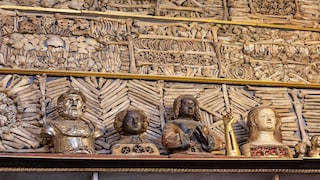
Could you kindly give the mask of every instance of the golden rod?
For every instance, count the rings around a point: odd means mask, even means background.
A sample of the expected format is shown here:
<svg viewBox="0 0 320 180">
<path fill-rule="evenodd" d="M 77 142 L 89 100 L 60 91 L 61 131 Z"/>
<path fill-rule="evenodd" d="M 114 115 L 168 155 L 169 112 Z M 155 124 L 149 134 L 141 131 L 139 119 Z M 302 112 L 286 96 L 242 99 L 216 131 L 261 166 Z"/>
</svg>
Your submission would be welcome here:
<svg viewBox="0 0 320 180">
<path fill-rule="evenodd" d="M 250 80 L 236 79 L 220 78 L 198 77 L 188 77 L 160 75 L 133 74 L 125 73 L 113 73 L 91 72 L 76 71 L 58 70 L 38 70 L 24 69 L 20 69 L 0 68 L 0 73 L 7 74 L 13 74 L 34 75 L 38 75 L 45 74 L 51 76 L 69 76 L 82 77 L 89 76 L 109 78 L 130 79 L 156 80 L 172 81 L 179 82 L 203 83 L 229 84 L 236 85 L 251 85 L 262 86 L 287 87 L 315 89 L 318 88 L 320 89 L 320 84 L 312 83 L 286 82 L 281 82 L 261 80 Z"/>
</svg>

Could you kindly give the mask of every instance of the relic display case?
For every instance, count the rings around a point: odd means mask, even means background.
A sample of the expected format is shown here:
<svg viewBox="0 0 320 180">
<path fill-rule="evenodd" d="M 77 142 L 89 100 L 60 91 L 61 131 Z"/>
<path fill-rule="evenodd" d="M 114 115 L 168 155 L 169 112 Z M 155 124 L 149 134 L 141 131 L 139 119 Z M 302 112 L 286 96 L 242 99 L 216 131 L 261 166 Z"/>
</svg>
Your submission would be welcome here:
<svg viewBox="0 0 320 180">
<path fill-rule="evenodd" d="M 319 173 L 319 144 L 316 137 L 320 135 L 320 60 L 319 3 L 307 0 L 274 1 L 258 0 L 226 0 L 216 1 L 194 0 L 178 1 L 170 0 L 76 1 L 72 0 L 58 1 L 5 1 L 0 1 L 0 97 L 0 171 L 59 171 L 126 172 L 222 172 Z M 251 126 L 246 125 L 251 111 L 254 107 L 267 107 L 276 117 L 281 138 L 275 136 L 275 146 L 257 144 L 255 140 L 248 141 Z M 76 113 L 71 107 L 68 113 L 75 115 L 68 117 L 60 115 L 58 98 L 71 89 L 80 90 L 85 103 L 85 111 Z M 138 109 L 140 116 L 132 117 L 132 127 L 136 120 L 147 119 L 145 129 L 122 132 L 119 124 L 114 122 L 121 113 L 129 109 Z M 56 133 L 45 128 L 53 122 L 58 122 L 63 136 L 68 140 L 69 146 L 58 146 L 43 139 L 43 134 Z M 174 101 L 180 96 L 193 97 L 187 103 L 189 107 L 184 110 L 178 108 L 184 115 L 179 117 Z M 101 134 L 91 137 L 90 153 L 82 154 L 88 143 L 82 139 L 90 128 L 101 130 Z M 195 106 L 199 109 L 193 123 L 184 123 Z M 250 156 L 239 150 L 252 142 Z M 201 151 L 192 151 L 193 146 L 187 141 L 193 141 Z M 64 153 L 69 147 L 76 148 L 75 154 Z M 173 153 L 181 150 L 186 146 L 189 153 Z M 89 128 L 80 123 L 80 119 L 91 124 Z M 117 147 L 117 153 L 112 154 L 112 147 Z M 182 139 L 178 132 L 189 136 Z M 69 123 L 59 123 L 62 117 Z M 68 103 L 74 103 L 75 99 L 70 98 Z M 77 124 L 69 120 L 79 120 Z M 276 156 L 285 152 L 286 156 Z M 179 141 L 184 141 L 179 148 Z"/>
</svg>

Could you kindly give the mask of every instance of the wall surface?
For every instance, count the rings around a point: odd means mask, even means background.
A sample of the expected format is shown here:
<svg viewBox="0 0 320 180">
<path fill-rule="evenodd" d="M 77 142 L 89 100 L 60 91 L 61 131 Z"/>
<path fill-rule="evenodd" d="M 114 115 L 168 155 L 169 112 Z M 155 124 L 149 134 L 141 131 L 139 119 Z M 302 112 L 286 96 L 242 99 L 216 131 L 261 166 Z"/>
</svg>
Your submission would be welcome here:
<svg viewBox="0 0 320 180">
<path fill-rule="evenodd" d="M 172 118 L 173 102 L 176 97 L 183 94 L 191 94 L 199 100 L 201 113 L 201 123 L 209 127 L 224 141 L 224 129 L 221 117 L 227 111 L 232 111 L 237 121 L 234 126 L 236 136 L 240 146 L 247 141 L 248 131 L 246 120 L 249 110 L 256 106 L 270 106 L 278 111 L 282 124 L 281 130 L 284 144 L 289 146 L 295 155 L 294 147 L 300 142 L 306 142 L 310 148 L 312 136 L 319 135 L 320 115 L 320 61 L 320 5 L 318 1 L 306 0 L 273 1 L 265 0 L 187 0 L 183 1 L 169 0 L 149 0 L 145 1 L 133 0 L 56 0 L 23 1 L 1 0 L 0 5 L 0 116 L 0 151 L 4 153 L 52 153 L 53 149 L 43 142 L 40 133 L 45 124 L 58 118 L 56 98 L 72 87 L 78 88 L 86 95 L 88 109 L 83 118 L 90 121 L 103 130 L 104 135 L 96 141 L 95 148 L 99 154 L 110 154 L 112 146 L 119 142 L 120 136 L 113 127 L 113 122 L 117 113 L 130 107 L 143 109 L 150 119 L 150 126 L 144 135 L 157 146 L 162 154 L 168 153 L 161 143 L 162 127 Z M 231 179 L 272 179 L 272 174 L 212 174 L 170 174 L 100 173 L 100 179 L 119 179 L 148 177 L 158 179 L 188 179 L 189 177 L 203 179 L 222 178 Z M 90 173 L 41 173 L 15 173 L 0 173 L 0 179 L 38 178 L 61 179 L 71 178 L 90 179 Z M 279 179 L 317 178 L 315 174 L 307 175 L 281 174 Z"/>
</svg>

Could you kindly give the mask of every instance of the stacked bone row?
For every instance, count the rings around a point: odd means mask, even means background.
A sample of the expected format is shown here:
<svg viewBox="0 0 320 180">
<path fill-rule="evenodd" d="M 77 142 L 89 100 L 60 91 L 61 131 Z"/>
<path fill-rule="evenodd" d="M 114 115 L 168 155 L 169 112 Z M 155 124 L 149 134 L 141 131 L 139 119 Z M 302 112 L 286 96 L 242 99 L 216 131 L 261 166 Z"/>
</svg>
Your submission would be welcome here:
<svg viewBox="0 0 320 180">
<path fill-rule="evenodd" d="M 284 24 L 297 25 L 307 27 L 319 27 L 319 2 L 312 0 L 230 0 L 222 0 L 218 1 L 210 0 L 156 0 L 111 0 L 107 1 L 97 0 L 82 1 L 76 0 L 44 0 L 35 2 L 30 0 L 26 1 L 10 0 L 4 0 L 0 2 L 3 5 L 9 5 L 26 6 L 50 8 L 81 10 L 100 11 L 104 12 L 113 11 L 127 12 L 153 16 L 187 17 L 190 18 L 211 18 L 219 20 L 248 21 L 261 23 Z"/>
<path fill-rule="evenodd" d="M 196 77 L 207 77 L 254 80 L 267 80 L 283 82 L 319 83 L 319 60 L 320 32 L 277 29 L 235 25 L 223 25 L 211 23 L 166 21 L 158 22 L 152 22 L 135 19 L 120 19 L 52 14 L 37 14 L 3 10 L 1 15 L 0 48 L 0 65 L 7 68 L 64 70 L 123 73 Z"/>
</svg>

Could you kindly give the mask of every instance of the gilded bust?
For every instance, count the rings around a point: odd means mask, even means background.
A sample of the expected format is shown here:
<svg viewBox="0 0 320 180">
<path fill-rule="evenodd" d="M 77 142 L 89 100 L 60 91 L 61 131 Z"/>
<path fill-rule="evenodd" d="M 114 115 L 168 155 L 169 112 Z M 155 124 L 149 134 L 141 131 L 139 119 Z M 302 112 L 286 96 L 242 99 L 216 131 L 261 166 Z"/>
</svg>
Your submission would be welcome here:
<svg viewBox="0 0 320 180">
<path fill-rule="evenodd" d="M 319 158 L 320 156 L 320 136 L 318 135 L 314 135 L 313 137 L 312 135 L 311 141 L 311 145 L 309 153 L 308 151 L 308 156 L 310 157 L 314 157 Z"/>
<path fill-rule="evenodd" d="M 53 120 L 47 123 L 42 130 L 41 135 L 53 145 L 55 152 L 59 153 L 70 154 L 76 153 L 91 154 L 95 153 L 95 139 L 102 136 L 102 132 L 95 127 L 93 123 L 81 119 L 86 107 L 85 102 L 85 96 L 77 89 L 70 89 L 69 91 L 61 95 L 57 100 L 57 110 L 60 116 L 57 120 Z"/>
<path fill-rule="evenodd" d="M 162 143 L 166 148 L 174 153 L 180 153 L 187 152 L 185 153 L 194 152 L 192 153 L 212 152 L 213 150 L 217 150 L 221 148 L 221 140 L 217 138 L 212 131 L 212 130 L 200 123 L 200 115 L 199 104 L 196 98 L 191 95 L 181 95 L 175 99 L 173 106 L 174 115 L 174 119 L 166 123 L 163 129 Z"/>
</svg>

